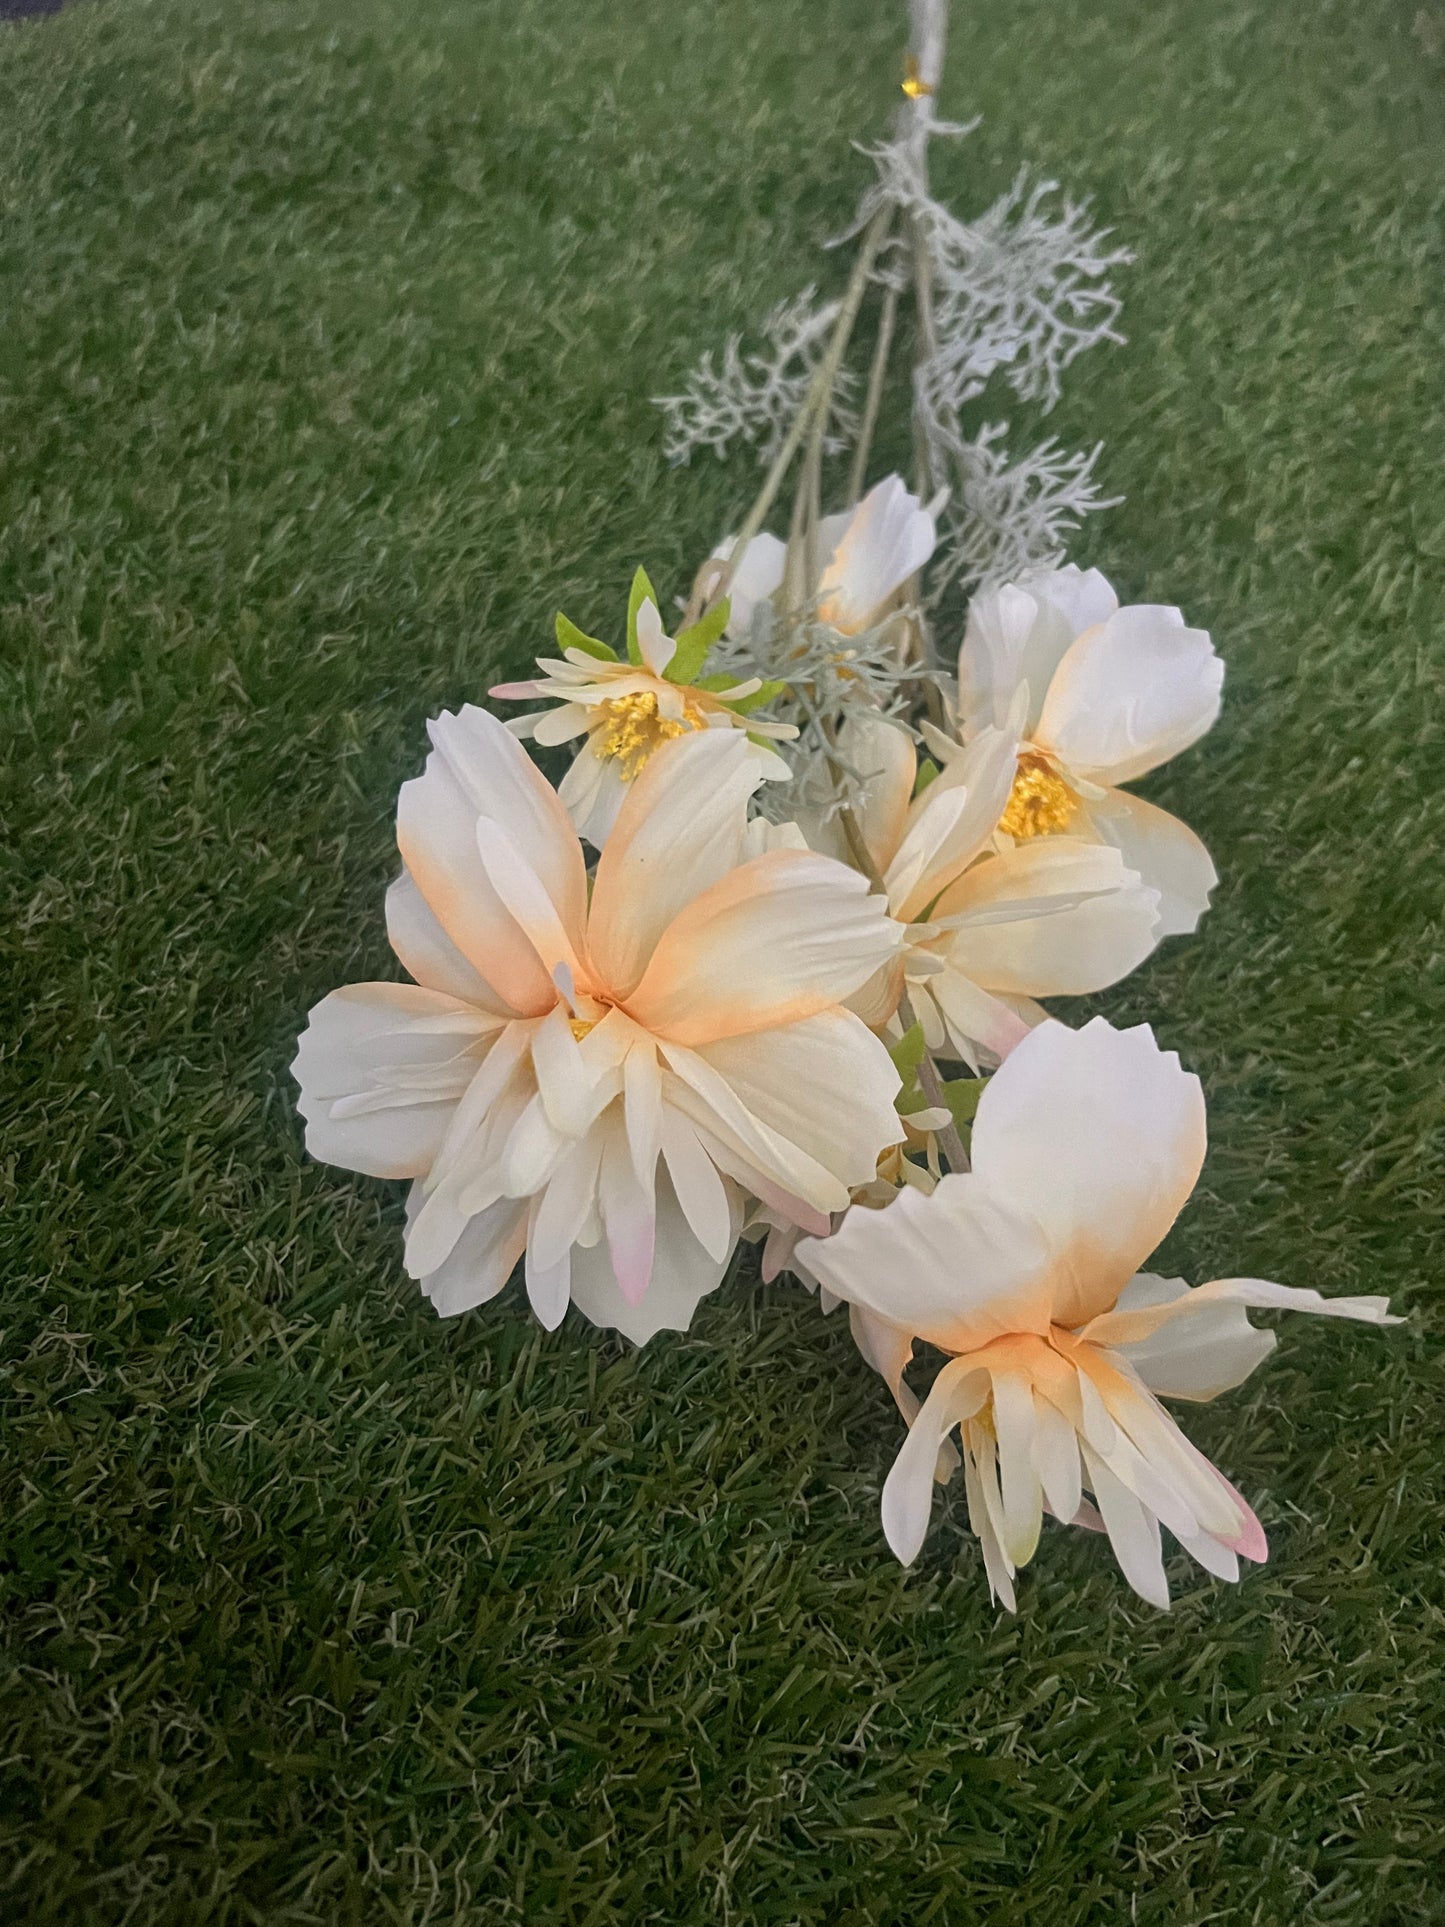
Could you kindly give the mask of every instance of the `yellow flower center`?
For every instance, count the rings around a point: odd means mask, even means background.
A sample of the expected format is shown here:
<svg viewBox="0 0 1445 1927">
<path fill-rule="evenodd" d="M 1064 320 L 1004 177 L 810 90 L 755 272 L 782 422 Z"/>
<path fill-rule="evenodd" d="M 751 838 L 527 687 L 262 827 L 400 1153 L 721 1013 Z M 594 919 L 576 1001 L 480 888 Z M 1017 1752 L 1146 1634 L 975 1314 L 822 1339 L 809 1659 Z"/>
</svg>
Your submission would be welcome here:
<svg viewBox="0 0 1445 1927">
<path fill-rule="evenodd" d="M 569 1020 L 569 1027 L 575 1039 L 580 1042 L 586 1037 L 595 1026 L 596 1020 L 590 1020 L 574 1017 Z"/>
<path fill-rule="evenodd" d="M 600 706 L 605 721 L 595 736 L 593 747 L 598 758 L 618 761 L 622 778 L 630 782 L 662 743 L 706 726 L 702 712 L 693 702 L 685 702 L 683 718 L 679 719 L 659 715 L 657 696 L 649 690 L 604 701 Z"/>
<path fill-rule="evenodd" d="M 1063 831 L 1069 826 L 1078 810 L 1079 799 L 1046 757 L 1026 752 L 1019 757 L 1016 776 L 998 827 L 1013 838 L 1022 839 Z"/>
</svg>

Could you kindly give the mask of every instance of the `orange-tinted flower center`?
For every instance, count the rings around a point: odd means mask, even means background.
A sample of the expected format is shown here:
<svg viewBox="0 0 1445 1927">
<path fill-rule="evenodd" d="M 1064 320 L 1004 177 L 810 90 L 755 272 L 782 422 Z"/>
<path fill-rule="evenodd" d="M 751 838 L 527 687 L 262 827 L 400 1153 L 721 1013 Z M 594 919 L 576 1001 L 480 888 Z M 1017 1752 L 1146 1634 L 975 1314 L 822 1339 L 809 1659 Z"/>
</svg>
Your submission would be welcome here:
<svg viewBox="0 0 1445 1927">
<path fill-rule="evenodd" d="M 1032 751 L 1019 756 L 1016 776 L 998 827 L 1013 838 L 1022 839 L 1061 832 L 1068 828 L 1079 808 L 1079 799 L 1048 758 Z"/>
</svg>

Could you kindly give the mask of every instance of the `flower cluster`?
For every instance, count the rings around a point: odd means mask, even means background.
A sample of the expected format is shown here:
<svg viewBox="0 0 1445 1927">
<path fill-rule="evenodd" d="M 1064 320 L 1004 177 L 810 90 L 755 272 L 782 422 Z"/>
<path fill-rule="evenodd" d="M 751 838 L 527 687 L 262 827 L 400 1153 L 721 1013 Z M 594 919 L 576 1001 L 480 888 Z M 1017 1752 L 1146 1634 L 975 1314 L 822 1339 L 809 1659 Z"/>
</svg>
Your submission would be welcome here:
<svg viewBox="0 0 1445 1927">
<path fill-rule="evenodd" d="M 909 1428 L 883 1492 L 883 1532 L 906 1563 L 924 1542 L 934 1485 L 959 1470 L 993 1595 L 1010 1609 L 1045 1515 L 1105 1531 L 1127 1580 L 1148 1600 L 1167 1605 L 1160 1525 L 1207 1570 L 1229 1580 L 1266 1550 L 1260 1523 L 1236 1490 L 1188 1441 L 1160 1400 L 1210 1399 L 1250 1374 L 1275 1343 L 1247 1320 L 1251 1305 L 1389 1322 L 1383 1298 L 1335 1298 L 1244 1278 L 1189 1285 L 1142 1270 L 1196 1184 L 1206 1144 L 1202 1090 L 1147 1028 L 1065 1027 L 1039 1001 L 1102 991 L 1201 918 L 1216 875 L 1197 836 L 1128 786 L 1205 734 L 1218 713 L 1224 668 L 1208 636 L 1168 606 L 1123 606 L 1100 573 L 1067 567 L 979 593 L 963 625 L 954 681 L 929 673 L 919 583 L 937 539 L 929 509 L 892 475 L 838 515 L 720 545 L 702 573 L 713 592 L 670 636 L 657 594 L 638 571 L 619 649 L 558 618 L 559 654 L 491 695 L 544 705 L 509 721 L 471 704 L 434 720 L 425 770 L 401 788 L 386 928 L 409 980 L 336 990 L 313 1009 L 294 1065 L 312 1154 L 355 1171 L 409 1182 L 405 1267 L 444 1316 L 481 1306 L 520 1268 L 533 1312 L 550 1330 L 570 1306 L 637 1343 L 687 1328 L 745 1240 L 765 1238 L 764 1276 L 788 1269 L 830 1309 L 845 1302 L 858 1350 L 889 1387 Z M 576 745 L 570 770 L 554 790 L 522 744 Z M 919 1340 L 945 1358 L 922 1397 L 908 1379 Z"/>
<path fill-rule="evenodd" d="M 1168 605 L 1123 605 L 1101 573 L 1062 564 L 1063 540 L 1100 501 L 1094 460 L 1046 443 L 1011 462 L 997 421 L 964 431 L 964 410 L 1003 386 L 1050 406 L 1075 356 L 1118 335 L 1109 274 L 1126 260 L 1075 206 L 1022 179 L 979 221 L 960 222 L 932 196 L 928 142 L 966 129 L 935 120 L 948 0 L 913 0 L 902 101 L 857 214 L 857 254 L 842 298 L 788 303 L 767 322 L 768 352 L 745 356 L 735 338 L 664 403 L 670 457 L 751 445 L 768 472 L 742 524 L 703 559 L 674 635 L 646 574 L 635 574 L 620 649 L 557 617 L 558 654 L 492 698 L 544 704 L 506 721 L 474 705 L 434 720 L 426 769 L 401 789 L 386 927 L 409 982 L 352 985 L 315 1006 L 294 1064 L 311 1153 L 350 1170 L 409 1181 L 405 1266 L 441 1314 L 462 1313 L 497 1295 L 520 1265 L 533 1312 L 551 1330 L 570 1306 L 639 1344 L 688 1326 L 745 1239 L 760 1243 L 763 1280 L 789 1272 L 830 1312 L 845 1302 L 858 1353 L 885 1380 L 908 1430 L 883 1490 L 883 1533 L 905 1564 L 921 1551 L 935 1486 L 959 1472 L 992 1595 L 1010 1610 L 1046 1515 L 1106 1533 L 1126 1579 L 1147 1601 L 1168 1605 L 1160 1526 L 1207 1571 L 1230 1581 L 1267 1546 L 1249 1503 L 1189 1442 L 1161 1400 L 1208 1400 L 1240 1384 L 1274 1348 L 1251 1306 L 1394 1324 L 1385 1303 L 1235 1277 L 1195 1286 L 1143 1270 L 1194 1188 L 1206 1148 L 1203 1092 L 1146 1026 L 1066 1028 L 1041 1001 L 1103 992 L 1201 920 L 1217 877 L 1200 838 L 1130 786 L 1204 736 L 1219 714 L 1224 669 L 1209 636 Z M 897 474 L 864 486 L 911 295 L 913 490 Z M 866 387 L 846 352 L 870 300 L 877 327 Z M 576 748 L 555 791 L 521 744 Z M 828 458 L 852 449 L 838 513 L 821 511 Z M 765 527 L 793 463 L 797 487 L 785 537 Z M 944 1361 L 917 1385 L 919 1341 Z M 974 592 L 939 644 L 959 588 Z"/>
</svg>

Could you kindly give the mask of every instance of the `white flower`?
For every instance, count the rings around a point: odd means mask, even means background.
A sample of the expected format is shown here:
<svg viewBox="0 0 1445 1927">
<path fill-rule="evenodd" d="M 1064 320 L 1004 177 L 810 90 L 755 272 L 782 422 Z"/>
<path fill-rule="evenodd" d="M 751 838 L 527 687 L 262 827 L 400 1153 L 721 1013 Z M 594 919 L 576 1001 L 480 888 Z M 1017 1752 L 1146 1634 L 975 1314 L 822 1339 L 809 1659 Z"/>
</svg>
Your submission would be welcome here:
<svg viewBox="0 0 1445 1927">
<path fill-rule="evenodd" d="M 1018 738 L 1007 729 L 984 728 L 915 799 L 916 753 L 905 731 L 877 717 L 851 717 L 839 736 L 837 754 L 856 779 L 855 818 L 886 888 L 890 914 L 909 927 L 909 946 L 851 1004 L 875 1028 L 888 1022 L 905 987 L 929 1048 L 978 1064 L 1004 1057 L 1044 1015 L 1035 998 L 1102 991 L 1133 969 L 1154 949 L 1158 934 L 1158 892 L 1144 886 L 1117 849 L 1070 835 L 996 843 L 995 830 L 1014 784 Z M 847 861 L 850 854 L 839 820 L 804 816 L 803 827 L 812 845 Z"/>
<path fill-rule="evenodd" d="M 709 647 L 721 632 L 728 613 L 724 604 L 676 640 L 664 634 L 654 592 L 639 570 L 629 616 L 627 661 L 559 616 L 558 635 L 564 657 L 538 659 L 541 678 L 496 686 L 489 693 L 506 701 L 547 696 L 559 706 L 509 721 L 513 734 L 553 746 L 586 736 L 558 791 L 580 834 L 601 849 L 611 831 L 630 784 L 661 744 L 693 731 L 718 728 L 746 732 L 760 779 L 789 780 L 792 768 L 761 739 L 795 739 L 797 727 L 748 714 L 751 707 L 777 693 L 755 677 L 737 681 L 726 676 L 698 681 Z"/>
<path fill-rule="evenodd" d="M 844 636 L 858 635 L 874 624 L 900 589 L 927 564 L 936 543 L 935 520 L 895 474 L 878 483 L 854 508 L 819 521 L 817 551 L 821 571 L 816 583 L 807 585 L 805 600 L 815 600 L 817 618 Z M 729 634 L 744 636 L 751 630 L 760 605 L 771 600 L 783 585 L 788 547 L 775 536 L 765 533 L 752 538 L 737 565 L 729 586 Z M 735 543 L 730 537 L 714 553 L 723 560 L 731 556 Z"/>
<path fill-rule="evenodd" d="M 901 1132 L 892 1105 L 900 1081 L 885 1049 L 841 1003 L 894 951 L 901 935 L 861 878 L 746 817 L 759 772 L 742 734 L 704 729 L 667 744 L 630 786 L 589 895 L 582 849 L 559 798 L 505 726 L 470 706 L 435 720 L 425 773 L 400 791 L 397 838 L 406 869 L 387 895 L 388 935 L 415 984 L 363 984 L 332 993 L 313 1010 L 294 1065 L 312 1155 L 375 1176 L 412 1178 L 406 1267 L 444 1315 L 492 1298 L 525 1250 L 527 1293 L 540 1320 L 555 1328 L 569 1303 L 640 1342 L 661 1328 L 685 1329 L 700 1297 L 719 1282 L 739 1233 L 743 1195 L 751 1192 L 793 1222 L 821 1232 Z"/>
<path fill-rule="evenodd" d="M 1335 1298 L 1246 1278 L 1197 1287 L 1137 1271 L 1166 1233 L 1195 1185 L 1205 1151 L 1205 1108 L 1199 1084 L 1144 1026 L 1120 1032 L 1098 1018 L 1076 1033 L 1049 1021 L 1016 1048 L 985 1090 L 972 1133 L 972 1174 L 945 1176 L 930 1197 L 905 1189 L 885 1211 L 851 1210 L 831 1239 L 803 1239 L 797 1257 L 831 1293 L 850 1302 L 868 1361 L 886 1377 L 906 1410 L 914 1401 L 902 1377 L 917 1337 L 948 1353 L 883 1489 L 883 1525 L 892 1549 L 907 1564 L 917 1556 L 927 1530 L 933 1483 L 958 1464 L 948 1434 L 960 1427 L 970 1522 L 981 1541 L 992 1593 L 1013 1611 L 1015 1571 L 1033 1556 L 1044 1510 L 1073 1523 L 1103 1525 L 1129 1584 L 1159 1607 L 1169 1604 L 1158 1529 L 1162 1523 L 1206 1570 L 1233 1581 L 1240 1557 L 1263 1561 L 1268 1549 L 1258 1520 L 1238 1492 L 1187 1440 L 1155 1396 L 1205 1401 L 1241 1383 L 1273 1348 L 1274 1334 L 1252 1328 L 1243 1308 L 1253 1304 L 1391 1324 L 1383 1297 Z"/>
<path fill-rule="evenodd" d="M 1199 740 L 1219 714 L 1224 667 L 1205 631 L 1187 628 L 1178 609 L 1152 605 L 1122 607 L 1102 574 L 1069 567 L 975 597 L 959 659 L 959 716 L 964 739 L 1007 722 L 1025 690 L 1017 779 L 1001 827 L 1020 840 L 1062 831 L 1108 843 L 1160 896 L 1160 936 L 1186 933 L 1196 928 L 1218 876 L 1199 837 L 1174 817 L 1120 788 Z"/>
</svg>

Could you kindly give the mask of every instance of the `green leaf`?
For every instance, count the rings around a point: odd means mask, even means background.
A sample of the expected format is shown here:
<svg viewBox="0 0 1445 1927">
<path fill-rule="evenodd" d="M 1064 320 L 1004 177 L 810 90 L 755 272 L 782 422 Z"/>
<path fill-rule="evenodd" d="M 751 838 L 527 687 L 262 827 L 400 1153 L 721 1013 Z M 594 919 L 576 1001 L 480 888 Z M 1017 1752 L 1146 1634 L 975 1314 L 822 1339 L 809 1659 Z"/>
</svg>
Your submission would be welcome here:
<svg viewBox="0 0 1445 1927">
<path fill-rule="evenodd" d="M 925 1052 L 925 1039 L 921 1023 L 915 1021 L 897 1042 L 890 1049 L 890 1056 L 906 1086 L 914 1081 Z"/>
<path fill-rule="evenodd" d="M 677 634 L 675 653 L 665 672 L 666 678 L 680 684 L 695 684 L 710 650 L 723 633 L 730 615 L 730 602 L 725 596 L 705 612 L 700 620 Z"/>
<path fill-rule="evenodd" d="M 786 691 L 788 685 L 782 681 L 765 681 L 752 694 L 739 698 L 723 705 L 740 714 L 747 714 L 769 703 Z"/>
<path fill-rule="evenodd" d="M 644 601 L 650 601 L 660 610 L 660 602 L 644 569 L 640 565 L 636 570 L 630 590 L 627 621 L 627 658 L 633 665 L 642 665 L 642 657 L 637 634 L 637 618 L 639 609 Z"/>
<path fill-rule="evenodd" d="M 597 659 L 614 662 L 618 660 L 616 651 L 604 642 L 589 636 L 559 612 L 555 619 L 555 631 L 558 644 L 564 651 L 569 648 L 577 649 Z"/>
<path fill-rule="evenodd" d="M 988 1078 L 968 1078 L 948 1081 L 941 1084 L 944 1098 L 953 1117 L 954 1124 L 961 1132 L 972 1125 L 983 1093 L 988 1083 Z"/>
<path fill-rule="evenodd" d="M 920 795 L 939 777 L 940 770 L 931 758 L 924 758 L 918 769 L 913 791 L 914 798 Z"/>
</svg>

